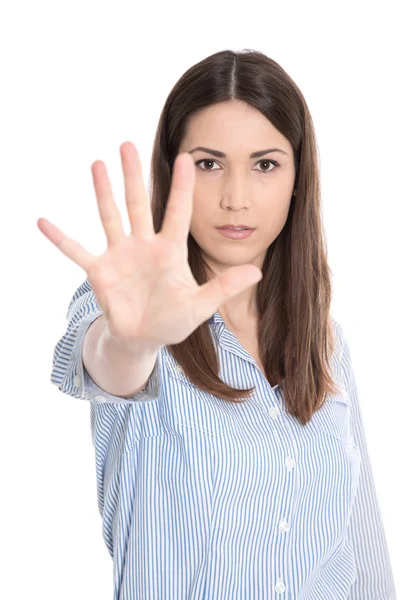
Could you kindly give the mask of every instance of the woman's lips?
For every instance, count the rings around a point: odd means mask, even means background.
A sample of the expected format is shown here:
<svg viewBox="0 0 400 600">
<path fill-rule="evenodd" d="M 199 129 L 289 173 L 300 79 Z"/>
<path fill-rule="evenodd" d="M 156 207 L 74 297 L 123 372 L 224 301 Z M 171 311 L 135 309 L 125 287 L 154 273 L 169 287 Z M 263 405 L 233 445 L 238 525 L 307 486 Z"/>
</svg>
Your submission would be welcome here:
<svg viewBox="0 0 400 600">
<path fill-rule="evenodd" d="M 223 236 L 232 239 L 243 239 L 248 237 L 253 233 L 254 229 L 237 230 L 233 229 L 223 228 L 216 228 Z"/>
</svg>

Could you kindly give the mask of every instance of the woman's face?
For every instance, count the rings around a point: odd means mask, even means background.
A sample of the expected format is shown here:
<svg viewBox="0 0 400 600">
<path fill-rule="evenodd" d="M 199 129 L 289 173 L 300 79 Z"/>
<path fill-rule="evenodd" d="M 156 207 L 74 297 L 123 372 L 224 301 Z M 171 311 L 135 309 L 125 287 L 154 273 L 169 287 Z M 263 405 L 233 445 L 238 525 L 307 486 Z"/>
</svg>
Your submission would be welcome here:
<svg viewBox="0 0 400 600">
<path fill-rule="evenodd" d="M 184 138 L 178 151 L 191 153 L 195 164 L 196 174 L 190 232 L 202 250 L 204 258 L 217 274 L 232 266 L 250 263 L 262 268 L 267 249 L 280 233 L 287 219 L 295 178 L 294 156 L 290 142 L 257 110 L 241 101 L 235 100 L 210 106 L 191 118 Z M 215 227 L 229 223 L 235 225 L 245 224 L 256 229 L 249 237 L 240 240 L 223 237 Z M 254 158 L 250 158 L 251 153 L 272 148 L 281 149 Z M 199 146 L 225 153 L 224 157 L 217 157 L 210 151 L 194 150 Z"/>
</svg>

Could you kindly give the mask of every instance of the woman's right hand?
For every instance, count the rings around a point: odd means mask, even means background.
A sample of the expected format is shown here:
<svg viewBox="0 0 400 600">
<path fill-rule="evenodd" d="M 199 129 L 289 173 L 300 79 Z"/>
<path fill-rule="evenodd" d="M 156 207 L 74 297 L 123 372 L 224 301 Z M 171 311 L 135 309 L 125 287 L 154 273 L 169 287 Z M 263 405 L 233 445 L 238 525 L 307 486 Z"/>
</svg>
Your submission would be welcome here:
<svg viewBox="0 0 400 600">
<path fill-rule="evenodd" d="M 37 222 L 40 231 L 64 254 L 84 270 L 107 321 L 110 334 L 123 343 L 155 350 L 163 346 L 182 342 L 200 325 L 211 317 L 222 304 L 261 279 L 261 271 L 251 264 L 232 267 L 200 286 L 196 282 L 189 267 L 187 241 L 192 213 L 195 169 L 192 157 L 187 153 L 178 154 L 174 163 L 169 197 L 162 229 L 156 234 L 154 230 L 150 202 L 143 183 L 140 159 L 135 144 L 125 141 L 120 147 L 121 158 L 124 177 L 126 202 L 131 228 L 130 235 L 125 234 L 119 210 L 115 202 L 105 165 L 102 161 L 96 161 L 91 166 L 100 217 L 107 239 L 108 247 L 102 255 L 96 257 L 46 219 L 40 218 Z"/>
</svg>

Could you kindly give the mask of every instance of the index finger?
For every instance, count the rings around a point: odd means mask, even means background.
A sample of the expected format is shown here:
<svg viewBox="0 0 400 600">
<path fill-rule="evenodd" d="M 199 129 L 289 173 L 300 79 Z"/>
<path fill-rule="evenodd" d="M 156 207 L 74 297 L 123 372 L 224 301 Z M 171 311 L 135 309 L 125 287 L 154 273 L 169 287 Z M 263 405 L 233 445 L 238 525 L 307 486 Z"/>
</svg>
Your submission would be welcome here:
<svg viewBox="0 0 400 600">
<path fill-rule="evenodd" d="M 185 243 L 186 245 L 189 232 L 193 206 L 193 194 L 195 179 L 195 168 L 192 155 L 187 152 L 183 152 L 178 154 L 174 162 L 171 186 L 164 220 L 161 231 L 167 237 L 172 241 Z"/>
</svg>

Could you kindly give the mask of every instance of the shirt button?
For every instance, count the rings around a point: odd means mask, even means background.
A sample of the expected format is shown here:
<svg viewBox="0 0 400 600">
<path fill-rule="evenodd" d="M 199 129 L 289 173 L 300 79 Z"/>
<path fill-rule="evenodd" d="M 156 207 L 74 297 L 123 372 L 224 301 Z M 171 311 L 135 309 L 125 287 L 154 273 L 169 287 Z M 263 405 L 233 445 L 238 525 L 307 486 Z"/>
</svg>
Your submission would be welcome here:
<svg viewBox="0 0 400 600">
<path fill-rule="evenodd" d="M 106 401 L 107 399 L 103 396 L 100 395 L 96 395 L 95 398 L 95 400 L 101 403 L 107 402 Z"/>
<path fill-rule="evenodd" d="M 276 407 L 269 407 L 268 411 L 270 416 L 273 418 L 276 418 L 279 412 L 279 409 Z"/>
<path fill-rule="evenodd" d="M 279 593 L 284 592 L 286 588 L 283 582 L 281 581 L 280 581 L 276 584 L 275 589 L 275 591 Z"/>
<path fill-rule="evenodd" d="M 80 385 L 80 377 L 77 373 L 77 375 L 75 375 L 73 380 L 74 386 L 79 387 Z"/>
<path fill-rule="evenodd" d="M 291 457 L 287 457 L 286 462 L 286 466 L 288 470 L 292 470 L 295 466 L 295 459 L 294 459 Z"/>
<path fill-rule="evenodd" d="M 280 531 L 284 532 L 288 531 L 290 527 L 287 521 L 283 520 L 279 523 L 279 527 Z"/>
</svg>

